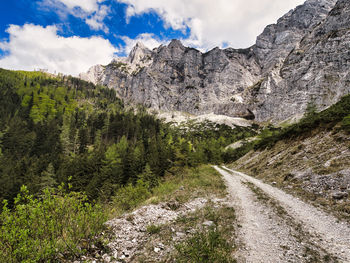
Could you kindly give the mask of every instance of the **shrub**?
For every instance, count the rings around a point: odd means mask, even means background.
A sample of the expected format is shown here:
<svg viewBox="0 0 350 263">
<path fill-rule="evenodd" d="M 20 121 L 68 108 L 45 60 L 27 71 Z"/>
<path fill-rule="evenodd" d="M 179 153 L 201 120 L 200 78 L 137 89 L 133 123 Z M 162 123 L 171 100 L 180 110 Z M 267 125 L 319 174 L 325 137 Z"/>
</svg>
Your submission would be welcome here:
<svg viewBox="0 0 350 263">
<path fill-rule="evenodd" d="M 61 257 L 68 258 L 76 258 L 87 249 L 92 244 L 92 240 L 102 229 L 106 218 L 100 206 L 91 204 L 87 202 L 87 197 L 83 194 L 75 192 L 66 193 L 61 185 L 57 190 L 49 189 L 45 189 L 42 196 L 35 198 L 29 194 L 27 189 L 24 185 L 15 199 L 13 209 L 9 209 L 6 200 L 4 204 L 0 219 L 1 232 L 0 233 L 0 258 L 5 262 L 43 262 L 58 261 Z"/>
</svg>

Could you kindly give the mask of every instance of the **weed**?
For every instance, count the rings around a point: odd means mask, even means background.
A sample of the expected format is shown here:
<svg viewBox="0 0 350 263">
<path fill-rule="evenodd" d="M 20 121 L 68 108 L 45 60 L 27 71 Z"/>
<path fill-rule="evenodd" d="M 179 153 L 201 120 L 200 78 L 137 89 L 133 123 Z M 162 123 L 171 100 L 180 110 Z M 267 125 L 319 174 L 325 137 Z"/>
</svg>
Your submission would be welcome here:
<svg viewBox="0 0 350 263">
<path fill-rule="evenodd" d="M 152 235 L 154 234 L 158 234 L 161 230 L 161 226 L 156 225 L 152 224 L 146 227 L 148 228 L 146 229 L 148 233 Z"/>
<path fill-rule="evenodd" d="M 176 257 L 176 262 L 196 263 L 205 262 L 214 262 L 223 263 L 236 262 L 236 260 L 232 258 L 230 254 L 231 248 L 228 242 L 224 239 L 222 234 L 217 227 L 212 227 L 206 232 L 197 232 L 190 238 L 184 242 L 175 246 L 178 253 Z"/>
</svg>

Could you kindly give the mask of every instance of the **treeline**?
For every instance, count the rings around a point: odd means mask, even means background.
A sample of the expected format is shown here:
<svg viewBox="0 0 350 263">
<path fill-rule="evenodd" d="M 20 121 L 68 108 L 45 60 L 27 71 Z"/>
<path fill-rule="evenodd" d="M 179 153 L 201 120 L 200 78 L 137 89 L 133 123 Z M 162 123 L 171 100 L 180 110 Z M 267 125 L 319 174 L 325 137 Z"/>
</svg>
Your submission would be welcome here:
<svg viewBox="0 0 350 263">
<path fill-rule="evenodd" d="M 224 147 L 237 140 L 254 134 L 254 130 L 247 128 L 233 129 L 227 126 L 207 123 L 205 127 L 175 128 L 163 123 L 140 107 L 135 110 L 126 108 L 116 96 L 115 91 L 89 83 L 73 77 L 54 77 L 38 72 L 19 72 L 0 70 L 0 130 L 1 147 L 0 164 L 0 200 L 14 200 L 22 185 L 26 185 L 30 193 L 40 193 L 46 188 L 70 183 L 73 191 L 85 192 L 90 200 L 109 200 L 121 187 L 129 184 L 134 185 L 141 179 L 151 186 L 157 185 L 157 180 L 167 172 L 172 173 L 184 166 L 195 166 L 201 163 L 220 163 L 223 159 Z"/>
</svg>

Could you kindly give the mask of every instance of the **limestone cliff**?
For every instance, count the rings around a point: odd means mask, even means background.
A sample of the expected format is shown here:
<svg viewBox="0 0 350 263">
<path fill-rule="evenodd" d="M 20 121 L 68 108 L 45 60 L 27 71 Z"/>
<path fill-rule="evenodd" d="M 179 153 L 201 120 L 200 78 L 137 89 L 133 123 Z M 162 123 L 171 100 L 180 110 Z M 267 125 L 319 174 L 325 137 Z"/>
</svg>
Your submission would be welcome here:
<svg viewBox="0 0 350 263">
<path fill-rule="evenodd" d="M 278 20 L 276 24 L 267 26 L 263 33 L 258 37 L 255 45 L 246 49 L 222 49 L 216 48 L 205 53 L 183 46 L 179 40 L 172 40 L 170 44 L 150 50 L 138 42 L 127 58 L 119 58 L 112 61 L 109 65 L 92 67 L 88 73 L 82 74 L 81 78 L 116 89 L 118 96 L 131 103 L 140 103 L 157 110 L 186 112 L 196 115 L 212 113 L 235 117 L 254 118 L 259 121 L 281 121 L 303 113 L 309 100 L 314 100 L 320 109 L 335 103 L 343 95 L 349 93 L 349 74 L 347 69 L 349 64 L 349 20 L 349 1 L 341 0 L 308 0 Z"/>
<path fill-rule="evenodd" d="M 322 110 L 335 103 L 343 96 L 350 93 L 350 73 L 349 69 L 350 61 L 350 1 L 346 0 L 339 0 L 328 16 L 309 33 L 305 35 L 302 39 L 283 61 L 280 67 L 269 72 L 259 86 L 260 88 L 256 95 L 251 97 L 254 101 L 251 106 L 256 114 L 257 120 L 282 120 L 287 118 L 304 112 L 308 103 L 313 102 L 317 105 L 318 109 Z"/>
</svg>

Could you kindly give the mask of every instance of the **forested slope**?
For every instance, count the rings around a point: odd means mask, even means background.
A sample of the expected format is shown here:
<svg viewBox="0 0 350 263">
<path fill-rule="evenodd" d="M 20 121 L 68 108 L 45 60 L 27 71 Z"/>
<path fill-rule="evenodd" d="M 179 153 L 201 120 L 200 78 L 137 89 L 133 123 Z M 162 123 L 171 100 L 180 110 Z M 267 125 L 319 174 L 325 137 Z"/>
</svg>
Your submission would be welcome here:
<svg viewBox="0 0 350 263">
<path fill-rule="evenodd" d="M 68 76 L 55 76 L 38 72 L 9 71 L 0 69 L 0 200 L 3 204 L 0 216 L 0 257 L 9 262 L 44 262 L 77 259 L 80 255 L 90 253 L 92 248 L 104 250 L 98 237 L 104 228 L 104 223 L 109 216 L 122 213 L 136 207 L 155 195 L 171 194 L 179 185 L 170 182 L 184 183 L 185 177 L 196 183 L 203 170 L 190 170 L 201 164 L 210 163 L 221 163 L 225 154 L 224 149 L 228 144 L 248 136 L 253 136 L 256 132 L 253 128 L 231 127 L 207 122 L 199 124 L 194 123 L 178 126 L 163 123 L 140 106 L 135 109 L 125 105 L 116 96 L 115 91 Z"/>
<path fill-rule="evenodd" d="M 22 185 L 27 185 L 30 193 L 37 193 L 46 187 L 53 187 L 70 181 L 73 191 L 85 191 L 91 200 L 100 198 L 107 200 L 121 186 L 130 183 L 135 184 L 146 169 L 149 173 L 147 180 L 155 180 L 175 167 L 194 166 L 200 163 L 220 162 L 222 158 L 222 149 L 228 144 L 253 132 L 246 128 L 238 128 L 234 130 L 226 126 L 209 123 L 195 126 L 173 128 L 150 115 L 141 106 L 136 110 L 125 107 L 116 96 L 115 91 L 74 78 L 65 76 L 55 77 L 40 72 L 17 72 L 0 70 L 0 115 L 1 127 L 0 186 L 0 199 L 13 200 Z"/>
</svg>

